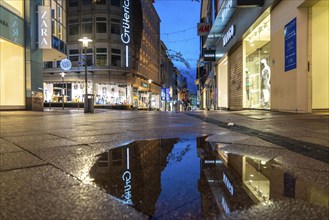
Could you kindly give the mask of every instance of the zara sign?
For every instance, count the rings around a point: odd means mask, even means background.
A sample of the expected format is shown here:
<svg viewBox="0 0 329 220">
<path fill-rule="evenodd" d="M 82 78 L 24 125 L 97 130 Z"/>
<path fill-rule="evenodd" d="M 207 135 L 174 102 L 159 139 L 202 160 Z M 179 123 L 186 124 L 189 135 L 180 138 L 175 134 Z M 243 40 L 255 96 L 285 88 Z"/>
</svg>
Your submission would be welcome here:
<svg viewBox="0 0 329 220">
<path fill-rule="evenodd" d="M 42 49 L 51 49 L 52 46 L 51 41 L 52 34 L 51 31 L 51 10 L 49 6 L 38 6 L 38 27 L 39 35 L 38 33 L 39 48 Z"/>
</svg>

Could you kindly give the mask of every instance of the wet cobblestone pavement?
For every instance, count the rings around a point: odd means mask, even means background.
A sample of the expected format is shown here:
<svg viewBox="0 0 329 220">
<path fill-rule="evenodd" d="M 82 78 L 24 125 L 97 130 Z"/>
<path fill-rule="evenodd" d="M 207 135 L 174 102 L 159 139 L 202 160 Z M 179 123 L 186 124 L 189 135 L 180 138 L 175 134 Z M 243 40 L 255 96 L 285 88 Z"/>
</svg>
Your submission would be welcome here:
<svg viewBox="0 0 329 220">
<path fill-rule="evenodd" d="M 113 195 L 100 187 L 92 171 L 104 153 L 136 141 L 176 138 L 185 140 L 208 135 L 207 140 L 216 156 L 208 161 L 223 161 L 210 167 L 201 162 L 207 159 L 201 156 L 198 163 L 199 179 L 203 179 L 196 188 L 200 195 L 207 195 L 195 203 L 180 203 L 179 207 L 173 204 L 172 210 L 184 210 L 185 216 L 166 214 L 156 215 L 153 219 L 328 219 L 329 179 L 328 150 L 329 142 L 328 115 L 274 113 L 258 111 L 232 112 L 189 112 L 194 115 L 182 113 L 96 110 L 96 114 L 83 114 L 81 110 L 54 110 L 42 112 L 0 112 L 0 219 L 150 219 L 153 215 L 125 204 Z M 257 181 L 249 179 L 250 175 L 258 176 L 270 184 L 269 202 L 265 207 L 256 194 L 252 194 L 250 186 Z M 231 187 L 246 194 L 252 204 L 249 208 L 235 209 L 238 203 L 231 194 Z M 197 215 L 193 215 L 191 210 L 196 210 L 196 205 L 209 208 L 209 212 Z M 195 173 L 193 166 L 187 166 L 188 173 Z M 210 172 L 213 168 L 220 169 L 215 176 Z M 188 180 L 188 174 L 184 174 L 177 177 Z M 150 158 L 150 152 L 146 151 L 144 158 Z M 188 158 L 187 153 L 182 156 L 183 161 Z M 151 177 L 146 171 L 145 178 Z M 137 159 L 137 161 L 147 161 L 147 159 Z M 184 197 L 179 197 L 179 201 L 184 201 Z M 165 177 L 165 173 L 156 174 Z M 271 170 L 270 175 L 265 169 Z M 162 191 L 167 189 L 164 184 Z"/>
</svg>

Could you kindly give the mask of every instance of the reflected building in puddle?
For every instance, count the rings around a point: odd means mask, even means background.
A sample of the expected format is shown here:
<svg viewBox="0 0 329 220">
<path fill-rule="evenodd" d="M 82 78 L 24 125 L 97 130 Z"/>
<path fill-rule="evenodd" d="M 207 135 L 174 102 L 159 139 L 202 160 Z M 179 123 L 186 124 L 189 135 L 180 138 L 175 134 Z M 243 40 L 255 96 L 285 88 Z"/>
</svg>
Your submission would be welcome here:
<svg viewBox="0 0 329 220">
<path fill-rule="evenodd" d="M 127 204 L 132 205 L 138 210 L 142 211 L 146 214 L 151 215 L 154 213 L 155 205 L 162 190 L 161 185 L 161 173 L 166 166 L 167 162 L 167 157 L 179 139 L 162 139 L 158 140 L 135 141 L 125 146 L 112 149 L 100 155 L 98 161 L 92 168 L 90 172 L 91 177 L 95 179 L 95 184 L 104 189 L 108 193 Z"/>
<path fill-rule="evenodd" d="M 228 217 L 240 211 L 247 210 L 256 205 L 266 207 L 278 201 L 288 201 L 285 199 L 295 199 L 296 203 L 301 204 L 297 210 L 303 211 L 303 207 L 310 207 L 312 203 L 328 208 L 328 181 L 312 181 L 311 171 L 301 170 L 297 172 L 295 168 L 285 169 L 273 160 L 267 161 L 254 157 L 233 154 L 219 150 L 216 145 L 205 141 L 207 136 L 192 139 L 177 139 L 179 138 L 136 141 L 124 146 L 114 148 L 98 156 L 98 160 L 90 170 L 90 175 L 96 185 L 124 203 L 132 206 L 152 218 L 181 219 L 215 219 Z"/>
<path fill-rule="evenodd" d="M 232 167 L 240 177 L 241 186 L 249 196 L 254 203 L 262 203 L 263 205 L 267 205 L 279 200 L 292 199 L 318 205 L 329 208 L 329 193 L 328 174 L 326 180 L 317 178 L 313 178 L 315 174 L 310 170 L 293 167 L 285 167 L 281 165 L 273 160 L 265 161 L 259 158 L 232 154 L 218 150 L 219 157 L 224 161 L 228 168 Z"/>
</svg>

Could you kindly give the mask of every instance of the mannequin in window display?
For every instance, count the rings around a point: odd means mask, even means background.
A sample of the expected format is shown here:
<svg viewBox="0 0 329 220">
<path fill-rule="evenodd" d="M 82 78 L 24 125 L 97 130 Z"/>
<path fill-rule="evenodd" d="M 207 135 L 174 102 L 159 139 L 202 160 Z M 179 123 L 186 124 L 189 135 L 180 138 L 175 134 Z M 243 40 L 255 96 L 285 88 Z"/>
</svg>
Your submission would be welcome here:
<svg viewBox="0 0 329 220">
<path fill-rule="evenodd" d="M 261 62 L 261 63 L 263 67 L 261 72 L 262 76 L 262 88 L 264 104 L 267 107 L 269 107 L 270 91 L 270 80 L 271 74 L 269 65 L 267 63 L 266 59 L 262 59 Z"/>
<path fill-rule="evenodd" d="M 102 104 L 107 104 L 107 89 L 108 88 L 104 87 L 102 89 L 102 99 L 101 97 L 102 101 L 101 99 Z"/>
<path fill-rule="evenodd" d="M 247 100 L 251 99 L 250 98 L 250 87 L 251 83 L 250 80 L 249 73 L 250 72 L 246 71 L 246 83 L 245 81 L 246 85 L 246 92 Z"/>
</svg>

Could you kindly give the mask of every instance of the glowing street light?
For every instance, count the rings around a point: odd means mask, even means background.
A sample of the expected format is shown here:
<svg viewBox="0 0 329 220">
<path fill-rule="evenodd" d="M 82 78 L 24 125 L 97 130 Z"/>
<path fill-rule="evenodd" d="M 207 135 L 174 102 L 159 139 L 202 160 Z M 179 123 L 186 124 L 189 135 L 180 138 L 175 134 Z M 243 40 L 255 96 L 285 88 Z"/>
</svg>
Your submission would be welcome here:
<svg viewBox="0 0 329 220">
<path fill-rule="evenodd" d="M 85 88 L 84 105 L 84 113 L 89 113 L 91 109 L 88 105 L 88 101 L 87 94 L 88 93 L 87 86 L 87 53 L 88 43 L 93 41 L 87 37 L 84 37 L 78 40 L 81 42 L 82 42 L 84 50 L 84 55 L 85 73 Z"/>
</svg>

